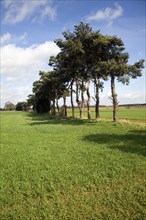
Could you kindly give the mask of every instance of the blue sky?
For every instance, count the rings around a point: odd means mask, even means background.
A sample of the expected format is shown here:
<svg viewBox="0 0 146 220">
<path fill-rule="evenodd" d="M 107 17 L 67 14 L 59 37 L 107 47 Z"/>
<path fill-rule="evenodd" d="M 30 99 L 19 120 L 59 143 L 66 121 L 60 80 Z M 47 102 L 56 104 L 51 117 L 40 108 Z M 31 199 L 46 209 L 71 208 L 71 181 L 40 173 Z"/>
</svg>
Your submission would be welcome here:
<svg viewBox="0 0 146 220">
<path fill-rule="evenodd" d="M 74 25 L 79 24 L 80 21 L 90 23 L 94 30 L 100 30 L 101 34 L 116 35 L 124 41 L 125 47 L 130 56 L 129 63 L 133 63 L 142 58 L 146 59 L 145 49 L 146 33 L 145 29 L 146 27 L 145 18 L 146 14 L 145 7 L 146 9 L 145 1 L 143 0 L 104 1 L 100 0 L 80 1 L 76 0 L 70 1 L 29 0 L 1 0 L 1 31 L 0 35 L 1 49 L 1 63 L 0 67 L 1 77 L 1 108 L 8 100 L 15 104 L 19 101 L 25 101 L 27 97 L 32 91 L 32 83 L 39 78 L 39 70 L 49 70 L 48 62 L 51 55 L 55 55 L 60 51 L 53 41 L 57 38 L 62 37 L 62 32 L 66 30 L 73 30 Z M 119 83 L 116 84 L 119 102 L 120 104 L 135 103 L 142 103 L 146 102 L 145 91 L 145 70 L 144 68 L 142 77 L 131 81 L 129 86 L 124 86 Z M 109 98 L 110 94 L 110 82 L 106 82 L 103 91 L 100 95 L 100 104 L 108 105 L 112 103 Z M 92 86 L 91 91 L 93 96 L 94 90 Z M 93 99 L 91 104 L 94 104 Z"/>
</svg>

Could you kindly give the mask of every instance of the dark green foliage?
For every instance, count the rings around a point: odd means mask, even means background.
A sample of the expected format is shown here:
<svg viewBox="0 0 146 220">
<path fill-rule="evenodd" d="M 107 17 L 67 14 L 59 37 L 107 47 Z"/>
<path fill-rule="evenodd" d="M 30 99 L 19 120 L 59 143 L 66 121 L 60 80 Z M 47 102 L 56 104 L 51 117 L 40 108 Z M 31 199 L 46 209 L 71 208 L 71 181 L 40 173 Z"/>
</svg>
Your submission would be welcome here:
<svg viewBox="0 0 146 220">
<path fill-rule="evenodd" d="M 27 102 L 18 102 L 16 105 L 16 111 L 20 111 L 25 110 L 23 111 L 27 110 L 27 109 L 29 106 Z"/>
<path fill-rule="evenodd" d="M 16 111 L 22 111 L 23 106 L 23 102 L 18 102 L 16 105 Z"/>
<path fill-rule="evenodd" d="M 36 101 L 35 105 L 35 109 L 37 113 L 48 113 L 50 110 L 50 100 L 49 99 L 44 97 L 45 98 L 41 97 L 43 98 L 38 98 Z"/>
</svg>

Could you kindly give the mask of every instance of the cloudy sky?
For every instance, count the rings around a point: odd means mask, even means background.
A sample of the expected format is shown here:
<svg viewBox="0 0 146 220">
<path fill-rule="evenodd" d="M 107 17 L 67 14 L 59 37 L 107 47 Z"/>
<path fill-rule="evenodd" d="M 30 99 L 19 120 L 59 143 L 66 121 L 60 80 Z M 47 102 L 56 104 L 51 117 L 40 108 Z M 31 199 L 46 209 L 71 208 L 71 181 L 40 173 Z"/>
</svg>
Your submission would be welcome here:
<svg viewBox="0 0 146 220">
<path fill-rule="evenodd" d="M 0 58 L 1 86 L 1 98 L 0 103 L 2 108 L 4 106 L 5 102 L 10 101 L 15 104 L 19 101 L 25 101 L 30 93 L 32 93 L 32 83 L 39 78 L 38 74 L 41 69 L 45 71 L 49 70 L 48 62 L 51 55 L 55 55 L 59 52 L 59 48 L 55 45 L 54 40 L 62 37 L 62 32 L 66 30 L 73 30 L 74 25 L 79 24 L 80 21 L 90 23 L 94 30 L 100 30 L 101 33 L 111 35 L 116 35 L 124 41 L 125 47 L 130 56 L 129 63 L 131 64 L 142 58 L 146 59 L 145 48 L 146 48 L 145 41 L 146 28 L 145 19 L 145 0 L 125 0 L 121 1 L 95 0 L 84 0 L 80 1 L 76 0 L 71 1 L 63 0 L 59 1 L 53 0 L 0 0 L 1 12 L 1 24 L 0 43 L 1 54 Z M 124 86 L 119 83 L 116 84 L 120 104 L 135 103 L 142 103 L 146 102 L 145 91 L 145 70 L 143 70 L 143 76 L 135 80 L 131 80 L 130 86 Z M 110 105 L 111 103 L 109 98 L 110 94 L 110 83 L 106 82 L 104 88 L 104 89 L 100 96 L 100 104 Z M 94 92 L 92 87 L 91 92 Z"/>
</svg>

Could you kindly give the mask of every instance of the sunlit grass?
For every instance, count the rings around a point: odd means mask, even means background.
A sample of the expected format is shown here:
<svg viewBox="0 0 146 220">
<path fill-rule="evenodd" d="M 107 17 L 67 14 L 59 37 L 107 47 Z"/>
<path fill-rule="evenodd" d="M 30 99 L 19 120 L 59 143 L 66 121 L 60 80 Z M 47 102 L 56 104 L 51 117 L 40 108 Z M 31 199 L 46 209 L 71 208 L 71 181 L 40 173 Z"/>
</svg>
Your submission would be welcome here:
<svg viewBox="0 0 146 220">
<path fill-rule="evenodd" d="M 139 108 L 137 107 L 119 107 L 118 113 L 119 115 L 119 119 L 133 120 L 138 121 L 145 121 L 146 119 L 146 108 L 144 107 Z M 112 107 L 101 107 L 100 110 L 100 117 L 103 118 L 107 118 L 112 120 L 113 115 L 113 111 Z M 94 119 L 95 117 L 95 110 L 92 106 L 91 111 L 91 118 Z M 75 110 L 75 116 L 78 117 L 79 117 L 79 111 L 77 107 Z M 87 118 L 87 110 L 88 109 L 84 108 L 84 117 Z M 71 108 L 69 108 L 68 111 L 68 115 L 71 116 Z"/>
<path fill-rule="evenodd" d="M 145 204 L 145 174 L 146 162 L 145 158 L 146 154 L 145 147 L 145 131 L 143 127 L 108 121 L 101 121 L 97 122 L 77 119 L 50 118 L 46 115 L 38 115 L 34 113 L 14 112 L 1 112 L 1 219 L 39 219 L 53 220 L 84 219 L 112 219 L 146 219 Z"/>
</svg>

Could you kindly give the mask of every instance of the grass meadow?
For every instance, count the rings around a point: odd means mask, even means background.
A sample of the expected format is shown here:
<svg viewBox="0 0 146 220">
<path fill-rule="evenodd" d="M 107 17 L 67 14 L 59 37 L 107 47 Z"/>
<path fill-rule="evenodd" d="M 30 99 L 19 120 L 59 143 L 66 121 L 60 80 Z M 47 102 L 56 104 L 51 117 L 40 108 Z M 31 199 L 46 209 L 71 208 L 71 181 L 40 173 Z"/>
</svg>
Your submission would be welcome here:
<svg viewBox="0 0 146 220">
<path fill-rule="evenodd" d="M 1 116 L 0 120 L 1 124 L 1 176 L 0 180 L 1 184 L 1 220 L 20 220 L 101 220 L 142 220 L 146 219 L 146 208 L 145 189 L 146 167 L 145 130 L 144 126 L 124 123 L 121 122 L 117 123 L 107 120 L 94 121 L 66 118 L 50 118 L 46 115 L 39 115 L 34 113 L 18 112 L 0 112 Z M 121 112 L 121 117 L 130 118 L 134 120 L 145 120 L 145 109 L 133 110 L 128 114 L 129 109 L 126 108 L 127 114 Z M 103 110 L 101 114 L 104 118 L 108 118 L 110 113 Z"/>
<path fill-rule="evenodd" d="M 119 119 L 121 119 L 133 121 L 138 122 L 145 123 L 146 115 L 146 108 L 144 107 L 119 107 L 119 113 L 118 111 L 119 117 Z M 112 120 L 113 114 L 113 112 L 112 107 L 101 107 L 100 110 L 100 117 L 106 119 L 108 119 Z M 91 108 L 91 118 L 94 119 L 95 117 L 95 110 L 92 106 Z M 75 116 L 78 117 L 79 117 L 79 112 L 78 108 L 75 108 Z M 87 111 L 85 107 L 84 112 L 84 118 L 87 118 Z M 69 108 L 68 112 L 68 116 L 71 116 L 71 108 Z"/>
</svg>

